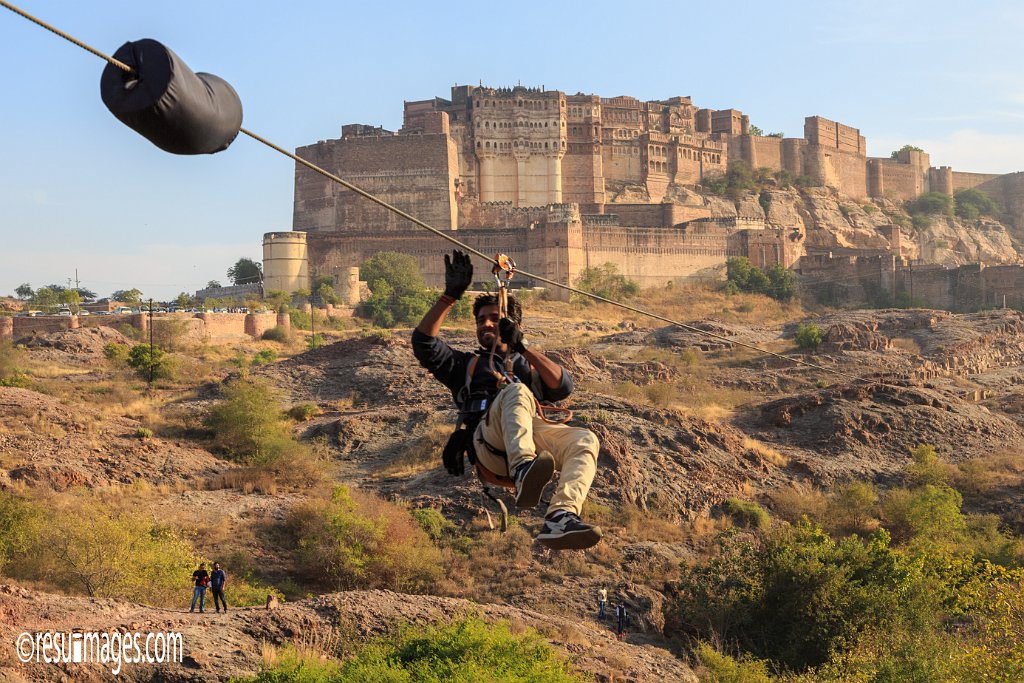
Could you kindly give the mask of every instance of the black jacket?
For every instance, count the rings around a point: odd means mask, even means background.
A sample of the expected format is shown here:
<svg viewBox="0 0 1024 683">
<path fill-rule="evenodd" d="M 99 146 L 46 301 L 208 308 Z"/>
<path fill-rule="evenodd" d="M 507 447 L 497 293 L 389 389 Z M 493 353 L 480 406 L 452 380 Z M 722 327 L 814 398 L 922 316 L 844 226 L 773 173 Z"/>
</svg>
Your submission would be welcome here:
<svg viewBox="0 0 1024 683">
<path fill-rule="evenodd" d="M 453 349 L 439 337 L 431 337 L 415 329 L 412 334 L 413 353 L 421 365 L 452 392 L 453 399 L 461 411 L 467 407 L 460 404 L 460 396 L 466 384 L 466 372 L 472 357 L 479 355 L 480 359 L 475 365 L 470 387 L 470 397 L 475 398 L 486 398 L 489 402 L 499 391 L 497 379 L 489 371 L 490 351 L 482 348 L 472 353 Z M 518 379 L 531 388 L 540 401 L 549 402 L 562 400 L 570 395 L 573 389 L 572 379 L 563 369 L 559 386 L 553 389 L 538 381 L 532 381 L 530 363 L 521 354 L 511 351 L 513 363 L 513 372 Z"/>
</svg>

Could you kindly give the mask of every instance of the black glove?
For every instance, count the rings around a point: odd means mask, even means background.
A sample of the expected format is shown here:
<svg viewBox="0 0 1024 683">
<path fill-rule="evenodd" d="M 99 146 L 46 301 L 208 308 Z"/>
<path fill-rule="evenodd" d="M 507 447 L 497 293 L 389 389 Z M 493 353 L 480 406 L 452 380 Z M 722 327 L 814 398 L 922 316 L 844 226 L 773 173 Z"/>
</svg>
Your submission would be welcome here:
<svg viewBox="0 0 1024 683">
<path fill-rule="evenodd" d="M 446 254 L 444 258 L 445 262 L 445 295 L 457 300 L 461 297 L 472 282 L 473 268 L 469 255 L 459 250 L 453 250 L 451 257 Z"/>
<path fill-rule="evenodd" d="M 442 459 L 444 467 L 451 476 L 461 476 L 465 473 L 464 459 L 467 449 L 472 447 L 472 432 L 462 429 L 457 429 L 450 437 L 443 451 Z"/>
<path fill-rule="evenodd" d="M 519 325 L 509 318 L 505 317 L 499 321 L 499 333 L 501 341 L 513 350 L 519 353 L 524 353 L 529 346 Z"/>
</svg>

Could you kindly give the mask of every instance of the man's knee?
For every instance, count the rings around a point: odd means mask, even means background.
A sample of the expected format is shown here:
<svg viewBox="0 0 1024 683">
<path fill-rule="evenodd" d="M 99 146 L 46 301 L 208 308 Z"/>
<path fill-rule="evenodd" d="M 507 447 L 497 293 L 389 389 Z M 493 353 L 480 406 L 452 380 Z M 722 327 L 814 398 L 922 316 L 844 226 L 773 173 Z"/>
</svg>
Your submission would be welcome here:
<svg viewBox="0 0 1024 683">
<path fill-rule="evenodd" d="M 597 458 L 600 446 L 597 436 L 589 430 L 581 430 L 582 433 L 579 438 L 578 442 L 581 448 L 596 459 Z"/>
</svg>

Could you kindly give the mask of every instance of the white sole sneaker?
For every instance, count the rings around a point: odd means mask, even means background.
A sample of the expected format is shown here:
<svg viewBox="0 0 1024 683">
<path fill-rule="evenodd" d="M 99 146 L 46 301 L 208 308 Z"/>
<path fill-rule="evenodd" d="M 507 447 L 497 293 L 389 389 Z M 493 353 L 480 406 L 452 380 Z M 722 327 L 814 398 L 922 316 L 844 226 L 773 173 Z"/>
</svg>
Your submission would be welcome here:
<svg viewBox="0 0 1024 683">
<path fill-rule="evenodd" d="M 566 514 L 556 520 L 546 519 L 544 524 L 536 539 L 540 543 L 549 548 L 558 550 L 583 549 L 591 547 L 599 542 L 603 535 L 602 530 L 598 527 L 587 524 L 572 514 Z"/>
</svg>

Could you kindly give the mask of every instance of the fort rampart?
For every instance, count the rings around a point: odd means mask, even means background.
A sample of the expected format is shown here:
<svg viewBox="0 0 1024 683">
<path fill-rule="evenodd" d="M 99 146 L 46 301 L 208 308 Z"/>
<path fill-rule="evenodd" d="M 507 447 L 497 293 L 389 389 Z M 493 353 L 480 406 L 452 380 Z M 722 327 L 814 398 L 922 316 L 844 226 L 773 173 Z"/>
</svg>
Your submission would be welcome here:
<svg viewBox="0 0 1024 683">
<path fill-rule="evenodd" d="M 224 343 L 262 336 L 263 332 L 275 326 L 277 321 L 275 313 L 255 314 L 210 313 L 190 314 L 179 313 L 175 314 L 162 314 L 153 317 L 154 332 L 159 333 L 161 327 L 174 327 L 174 334 L 186 343 Z M 0 339 L 17 340 L 37 334 L 44 334 L 83 327 L 133 328 L 144 338 L 148 335 L 150 318 L 143 314 L 124 314 L 120 315 L 60 316 L 17 316 L 0 318 Z"/>
<path fill-rule="evenodd" d="M 822 302 L 830 305 L 855 307 L 908 305 L 962 312 L 1006 306 L 1024 310 L 1024 265 L 987 266 L 977 263 L 955 267 L 911 262 L 894 255 L 863 257 L 831 257 L 826 254 L 801 258 L 798 269 L 802 276 L 801 284 L 807 292 Z"/>
</svg>

